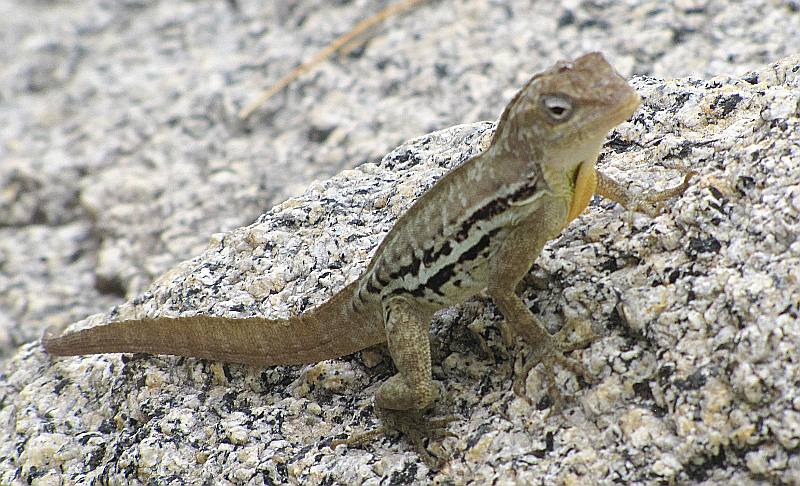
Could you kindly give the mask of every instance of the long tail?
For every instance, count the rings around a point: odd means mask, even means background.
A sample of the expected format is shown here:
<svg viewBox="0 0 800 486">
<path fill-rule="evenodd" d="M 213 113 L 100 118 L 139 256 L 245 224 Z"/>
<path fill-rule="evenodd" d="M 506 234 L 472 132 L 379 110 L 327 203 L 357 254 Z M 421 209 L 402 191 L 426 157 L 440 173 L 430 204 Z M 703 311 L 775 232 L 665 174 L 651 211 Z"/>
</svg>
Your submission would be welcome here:
<svg viewBox="0 0 800 486">
<path fill-rule="evenodd" d="M 282 320 L 272 320 L 256 317 L 238 319 L 212 316 L 200 316 L 119 321 L 58 336 L 48 329 L 42 338 L 42 343 L 48 354 L 60 356 L 111 353 L 133 353 L 137 352 L 203 358 L 220 361 L 264 366 L 283 364 L 306 364 L 347 355 L 386 340 L 382 317 L 371 305 L 353 306 L 357 281 L 346 287 L 325 303 L 300 316 Z"/>
</svg>

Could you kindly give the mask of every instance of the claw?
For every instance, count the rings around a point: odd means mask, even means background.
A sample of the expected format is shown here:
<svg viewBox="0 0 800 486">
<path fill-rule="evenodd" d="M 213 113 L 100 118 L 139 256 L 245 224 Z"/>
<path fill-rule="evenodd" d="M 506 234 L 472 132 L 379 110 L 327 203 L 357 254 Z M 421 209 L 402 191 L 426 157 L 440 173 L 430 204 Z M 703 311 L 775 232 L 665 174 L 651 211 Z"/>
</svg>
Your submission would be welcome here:
<svg viewBox="0 0 800 486">
<path fill-rule="evenodd" d="M 330 447 L 333 449 L 340 445 L 360 445 L 373 440 L 380 436 L 384 435 L 388 432 L 385 427 L 382 426 L 372 430 L 350 435 L 349 437 L 342 439 L 336 439 L 331 442 Z"/>
<path fill-rule="evenodd" d="M 533 356 L 525 364 L 521 373 L 515 376 L 512 387 L 515 394 L 532 404 L 531 399 L 525 393 L 525 382 L 530 371 L 541 362 L 543 368 L 544 378 L 547 388 L 547 393 L 552 402 L 551 412 L 562 413 L 564 403 L 562 395 L 557 386 L 555 368 L 555 364 L 582 378 L 589 383 L 596 382 L 595 378 L 585 366 L 577 361 L 561 354 L 585 347 L 593 341 L 594 337 L 587 337 L 575 342 L 568 342 L 564 339 L 565 329 L 548 339 L 547 344 L 540 344 Z"/>
<path fill-rule="evenodd" d="M 634 201 L 631 206 L 631 210 L 637 212 L 641 212 L 651 217 L 655 217 L 662 213 L 666 207 L 665 201 L 679 195 L 683 194 L 689 186 L 689 181 L 698 173 L 693 170 L 686 168 L 678 168 L 676 169 L 684 173 L 684 178 L 683 182 L 675 187 L 649 194 Z"/>
</svg>

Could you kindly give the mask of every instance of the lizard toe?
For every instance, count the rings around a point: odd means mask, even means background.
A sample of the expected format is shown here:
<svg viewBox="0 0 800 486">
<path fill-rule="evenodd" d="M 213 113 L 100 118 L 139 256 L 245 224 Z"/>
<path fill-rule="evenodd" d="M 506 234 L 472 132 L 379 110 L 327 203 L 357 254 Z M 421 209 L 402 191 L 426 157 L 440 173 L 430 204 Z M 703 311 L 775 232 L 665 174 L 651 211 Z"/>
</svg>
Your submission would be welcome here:
<svg viewBox="0 0 800 486">
<path fill-rule="evenodd" d="M 423 410 L 394 410 L 382 408 L 376 408 L 376 412 L 385 428 L 399 432 L 410 440 L 420 458 L 432 469 L 438 469 L 445 463 L 448 458 L 434 458 L 424 445 L 424 440 L 441 439 L 456 435 L 447 430 L 447 424 L 459 419 L 453 415 L 436 418 L 428 418 Z"/>
<path fill-rule="evenodd" d="M 513 390 L 516 395 L 524 399 L 531 405 L 532 401 L 525 391 L 527 378 L 531 370 L 538 365 L 542 365 L 543 378 L 547 389 L 547 394 L 551 401 L 553 412 L 560 412 L 563 408 L 563 398 L 560 390 L 557 385 L 555 366 L 560 367 L 571 372 L 588 383 L 592 383 L 596 381 L 591 372 L 579 361 L 564 355 L 564 353 L 583 348 L 592 342 L 593 338 L 586 338 L 571 342 L 562 341 L 559 334 L 548 339 L 546 343 L 541 345 L 533 352 L 529 356 L 521 372 L 515 375 L 513 383 Z"/>
<path fill-rule="evenodd" d="M 446 463 L 449 458 L 439 458 L 432 455 L 425 446 L 424 440 L 444 439 L 457 436 L 446 428 L 448 424 L 459 419 L 456 415 L 451 415 L 435 418 L 428 418 L 424 410 L 398 410 L 376 407 L 376 414 L 381 422 L 381 426 L 373 430 L 351 435 L 344 439 L 338 439 L 331 442 L 331 447 L 335 448 L 339 445 L 361 445 L 387 435 L 398 433 L 404 436 L 410 441 L 419 457 L 432 469 L 439 469 Z"/>
</svg>

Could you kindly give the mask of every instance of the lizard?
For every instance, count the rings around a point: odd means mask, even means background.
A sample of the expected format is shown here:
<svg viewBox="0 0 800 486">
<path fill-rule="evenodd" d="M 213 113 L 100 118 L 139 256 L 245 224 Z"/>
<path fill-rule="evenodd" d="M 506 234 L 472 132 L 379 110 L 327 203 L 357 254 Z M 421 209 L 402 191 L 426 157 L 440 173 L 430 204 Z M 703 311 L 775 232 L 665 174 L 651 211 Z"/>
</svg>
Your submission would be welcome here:
<svg viewBox="0 0 800 486">
<path fill-rule="evenodd" d="M 421 439 L 443 429 L 449 419 L 436 421 L 423 417 L 439 393 L 432 376 L 428 327 L 434 312 L 485 292 L 495 303 L 513 332 L 529 345 L 535 358 L 526 365 L 525 375 L 536 363 L 543 363 L 548 391 L 555 405 L 561 404 L 553 368 L 557 365 L 590 379 L 588 371 L 578 362 L 564 354 L 576 348 L 548 331 L 516 293 L 516 288 L 546 244 L 584 211 L 595 193 L 608 198 L 631 210 L 657 215 L 657 205 L 686 191 L 691 172 L 679 186 L 647 195 L 636 194 L 595 167 L 607 132 L 633 115 L 641 100 L 636 92 L 598 52 L 591 52 L 571 61 L 561 61 L 529 79 L 505 107 L 488 148 L 443 176 L 401 215 L 375 251 L 365 271 L 327 301 L 298 316 L 274 320 L 259 317 L 237 318 L 203 315 L 122 320 L 60 335 L 47 329 L 41 341 L 48 354 L 56 356 L 137 352 L 183 356 L 259 366 L 305 364 L 341 357 L 385 342 L 397 372 L 379 386 L 374 396 L 375 407 L 385 427 L 405 432 L 425 460 Z M 361 437 L 338 442 L 360 442 Z"/>
</svg>

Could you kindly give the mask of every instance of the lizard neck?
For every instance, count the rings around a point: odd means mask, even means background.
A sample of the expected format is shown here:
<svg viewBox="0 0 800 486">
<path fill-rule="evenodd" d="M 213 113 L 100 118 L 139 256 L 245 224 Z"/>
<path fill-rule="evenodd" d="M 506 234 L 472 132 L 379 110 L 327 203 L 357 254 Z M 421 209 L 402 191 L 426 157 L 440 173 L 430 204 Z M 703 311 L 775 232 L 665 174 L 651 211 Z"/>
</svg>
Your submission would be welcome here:
<svg viewBox="0 0 800 486">
<path fill-rule="evenodd" d="M 595 165 L 597 153 L 589 154 L 587 158 L 570 163 L 547 163 L 541 165 L 541 173 L 555 204 L 562 205 L 566 209 L 564 213 L 563 228 L 582 213 L 588 205 L 596 189 L 597 179 Z"/>
</svg>

